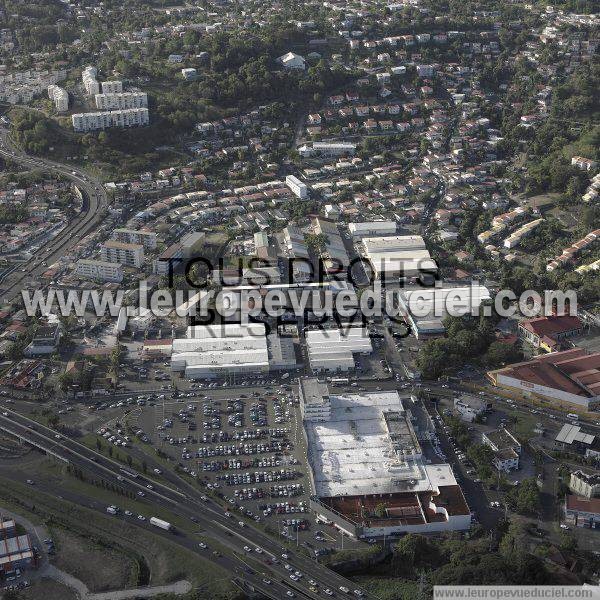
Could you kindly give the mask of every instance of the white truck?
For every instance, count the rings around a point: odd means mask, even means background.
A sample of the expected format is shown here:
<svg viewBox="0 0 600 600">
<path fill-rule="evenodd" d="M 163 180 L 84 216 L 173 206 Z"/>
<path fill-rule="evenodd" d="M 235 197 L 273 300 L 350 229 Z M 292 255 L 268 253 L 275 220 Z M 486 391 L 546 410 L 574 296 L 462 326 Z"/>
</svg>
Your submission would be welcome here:
<svg viewBox="0 0 600 600">
<path fill-rule="evenodd" d="M 151 524 L 166 531 L 171 531 L 172 529 L 172 525 L 168 522 L 163 520 L 156 517 L 151 517 L 149 521 Z"/>
</svg>

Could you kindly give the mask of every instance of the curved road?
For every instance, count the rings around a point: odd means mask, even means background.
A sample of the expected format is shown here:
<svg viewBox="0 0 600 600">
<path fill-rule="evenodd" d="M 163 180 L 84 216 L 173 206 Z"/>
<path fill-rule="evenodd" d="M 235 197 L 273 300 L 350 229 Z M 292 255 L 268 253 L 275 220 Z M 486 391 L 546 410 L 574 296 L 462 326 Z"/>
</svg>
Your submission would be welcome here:
<svg viewBox="0 0 600 600">
<path fill-rule="evenodd" d="M 46 264 L 51 264 L 61 257 L 85 235 L 99 224 L 102 212 L 108 205 L 108 197 L 102 183 L 79 168 L 59 163 L 45 158 L 29 156 L 16 147 L 13 143 L 6 128 L 0 127 L 0 155 L 26 167 L 40 169 L 59 175 L 71 180 L 81 191 L 83 195 L 82 211 L 61 231 L 55 237 L 48 240 L 40 249 L 36 258 L 6 276 L 0 285 L 2 289 L 0 297 L 3 301 L 11 301 L 18 295 L 28 280 L 38 276 L 46 270 Z"/>
</svg>

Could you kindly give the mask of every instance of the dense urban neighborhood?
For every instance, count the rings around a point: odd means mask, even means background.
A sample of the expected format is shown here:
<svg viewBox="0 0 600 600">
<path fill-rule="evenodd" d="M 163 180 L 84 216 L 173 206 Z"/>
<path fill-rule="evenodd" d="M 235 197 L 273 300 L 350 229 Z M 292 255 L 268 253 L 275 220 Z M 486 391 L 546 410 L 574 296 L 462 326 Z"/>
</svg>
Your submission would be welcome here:
<svg viewBox="0 0 600 600">
<path fill-rule="evenodd" d="M 441 598 L 444 587 L 475 594 L 473 586 L 549 589 L 600 594 L 600 5 L 594 0 L 329 0 L 322 2 L 207 0 L 0 0 L 0 597 L 9 600 L 204 600 L 356 598 L 394 600 Z"/>
</svg>

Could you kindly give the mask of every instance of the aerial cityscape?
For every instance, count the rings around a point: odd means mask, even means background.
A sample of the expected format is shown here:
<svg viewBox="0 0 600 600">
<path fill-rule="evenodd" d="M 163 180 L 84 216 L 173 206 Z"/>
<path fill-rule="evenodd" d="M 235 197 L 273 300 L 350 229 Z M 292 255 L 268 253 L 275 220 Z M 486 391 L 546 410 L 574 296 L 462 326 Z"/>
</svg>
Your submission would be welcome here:
<svg viewBox="0 0 600 600">
<path fill-rule="evenodd" d="M 600 3 L 596 0 L 336 0 L 299 3 L 283 0 L 0 0 L 0 600 L 269 600 L 336 598 L 395 600 L 522 598 L 600 598 Z"/>
</svg>

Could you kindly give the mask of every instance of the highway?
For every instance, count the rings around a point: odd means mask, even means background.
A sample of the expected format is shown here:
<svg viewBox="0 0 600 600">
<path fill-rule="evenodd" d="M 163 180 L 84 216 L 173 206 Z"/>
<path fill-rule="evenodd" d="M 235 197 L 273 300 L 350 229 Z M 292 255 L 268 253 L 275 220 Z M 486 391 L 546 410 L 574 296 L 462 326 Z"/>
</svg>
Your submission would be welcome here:
<svg viewBox="0 0 600 600">
<path fill-rule="evenodd" d="M 228 557 L 218 556 L 193 548 L 199 554 L 224 566 L 236 577 L 266 597 L 279 600 L 286 597 L 323 598 L 320 594 L 310 591 L 312 579 L 321 591 L 327 588 L 337 597 L 348 597 L 339 587 L 346 587 L 354 597 L 355 584 L 296 551 L 292 552 L 246 521 L 242 528 L 238 523 L 239 517 L 235 515 L 226 516 L 225 511 L 219 504 L 210 499 L 202 500 L 202 491 L 177 479 L 177 485 L 186 487 L 172 487 L 152 481 L 152 489 L 148 488 L 149 481 L 142 476 L 130 477 L 122 471 L 123 465 L 4 406 L 0 410 L 0 429 L 12 434 L 65 461 L 102 479 L 121 485 L 124 489 L 136 493 L 142 490 L 152 506 L 160 506 L 189 519 L 194 518 L 199 527 L 205 530 L 206 534 L 231 550 L 232 555 Z M 260 564 L 266 575 L 262 575 L 253 568 L 242 568 L 243 557 Z M 180 535 L 169 535 L 172 541 L 189 547 L 189 540 Z M 297 581 L 290 580 L 290 574 L 298 570 L 302 575 Z M 363 598 L 376 598 L 361 591 Z M 251 552 L 244 551 L 244 546 L 250 547 Z M 284 565 L 290 565 L 293 569 L 286 569 Z M 264 578 L 270 580 L 269 585 L 264 582 Z M 259 554 L 256 548 L 263 549 Z"/>
<path fill-rule="evenodd" d="M 2 289 L 0 296 L 3 301 L 11 301 L 19 294 L 26 281 L 43 273 L 48 267 L 42 263 L 50 265 L 62 256 L 83 237 L 98 225 L 102 215 L 102 211 L 108 206 L 108 196 L 100 181 L 92 177 L 81 169 L 44 158 L 30 156 L 24 153 L 14 145 L 6 128 L 0 126 L 0 155 L 26 167 L 43 170 L 70 179 L 80 190 L 83 196 L 82 211 L 53 238 L 49 239 L 40 249 L 37 257 L 29 263 L 7 275 L 1 285 Z"/>
</svg>

